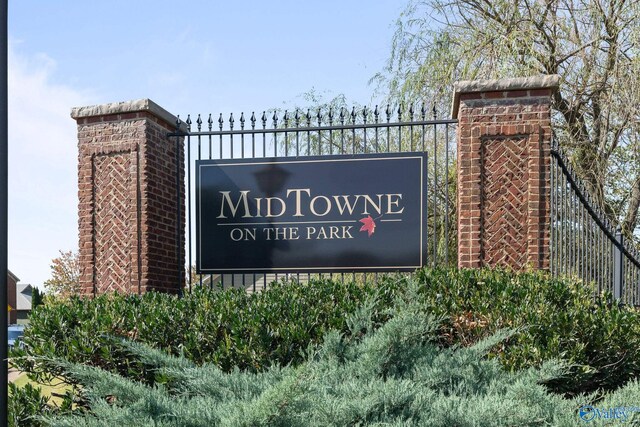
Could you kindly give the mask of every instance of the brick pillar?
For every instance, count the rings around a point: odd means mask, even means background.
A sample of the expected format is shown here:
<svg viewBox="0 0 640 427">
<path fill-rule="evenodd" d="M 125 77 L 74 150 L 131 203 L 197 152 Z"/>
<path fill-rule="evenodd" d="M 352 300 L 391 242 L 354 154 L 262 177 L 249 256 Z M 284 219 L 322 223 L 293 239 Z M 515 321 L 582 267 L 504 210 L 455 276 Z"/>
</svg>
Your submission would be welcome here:
<svg viewBox="0 0 640 427">
<path fill-rule="evenodd" d="M 80 282 L 84 293 L 93 295 L 106 292 L 141 293 L 151 290 L 177 293 L 184 284 L 184 149 L 184 141 L 166 137 L 168 132 L 175 130 L 175 117 L 148 99 L 135 101 L 74 108 L 71 113 L 78 125 L 79 170 L 79 226 Z M 177 187 L 178 182 L 180 186 L 180 216 L 178 216 Z"/>
<path fill-rule="evenodd" d="M 551 98 L 559 83 L 558 75 L 537 77 L 456 82 L 452 116 L 459 119 L 457 160 L 458 164 L 458 264 L 459 268 L 504 267 L 520 270 L 528 268 L 543 269 L 549 268 L 550 190 L 550 144 L 552 135 L 550 114 Z"/>
</svg>

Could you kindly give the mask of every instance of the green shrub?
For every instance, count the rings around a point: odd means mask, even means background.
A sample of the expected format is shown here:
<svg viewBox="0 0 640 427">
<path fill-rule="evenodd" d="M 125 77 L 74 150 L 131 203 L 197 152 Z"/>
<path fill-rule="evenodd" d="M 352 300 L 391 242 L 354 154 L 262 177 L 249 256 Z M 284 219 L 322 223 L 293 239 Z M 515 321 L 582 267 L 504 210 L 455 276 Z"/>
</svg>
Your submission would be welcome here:
<svg viewBox="0 0 640 427">
<path fill-rule="evenodd" d="M 60 414 L 71 414 L 73 397 L 70 393 L 66 393 L 58 404 L 50 402 L 50 398 L 42 394 L 41 388 L 35 387 L 31 384 L 27 383 L 20 387 L 12 383 L 8 383 L 8 427 L 39 427 L 43 425 L 43 418 L 47 415 Z"/>
<path fill-rule="evenodd" d="M 207 289 L 198 289 L 182 298 L 153 292 L 142 295 L 102 295 L 95 298 L 74 298 L 64 301 L 58 301 L 38 307 L 31 315 L 31 322 L 25 333 L 26 351 L 16 354 L 14 359 L 24 371 L 39 373 L 33 358 L 58 358 L 99 367 L 134 378 L 151 380 L 152 376 L 123 347 L 118 337 L 146 343 L 175 355 L 181 354 L 198 364 L 210 362 L 227 371 L 236 368 L 258 371 L 275 363 L 283 365 L 299 363 L 307 346 L 318 342 L 327 329 L 344 330 L 346 316 L 357 308 L 367 296 L 377 293 L 380 307 L 386 307 L 393 293 L 377 292 L 372 284 L 338 283 L 319 279 L 307 285 L 298 283 L 275 283 L 266 291 L 250 295 L 238 290 L 218 292 Z"/>
<path fill-rule="evenodd" d="M 235 368 L 257 372 L 274 365 L 299 365 L 308 346 L 318 343 L 328 330 L 347 331 L 345 319 L 365 301 L 374 301 L 375 322 L 380 325 L 390 318 L 388 311 L 400 300 L 416 300 L 427 310 L 444 319 L 439 330 L 439 344 L 446 347 L 457 344 L 471 345 L 505 327 L 518 329 L 517 333 L 494 348 L 491 353 L 510 371 L 540 365 L 546 360 L 563 359 L 570 364 L 568 374 L 547 384 L 556 392 L 573 394 L 601 389 L 611 390 L 640 375 L 640 314 L 637 310 L 593 301 L 591 288 L 576 281 L 550 279 L 541 273 L 515 273 L 496 270 L 460 270 L 422 269 L 413 275 L 380 277 L 378 283 L 342 283 L 323 280 L 308 283 L 277 283 L 266 291 L 250 295 L 236 290 L 220 292 L 197 290 L 181 299 L 163 294 L 151 293 L 140 296 L 103 295 L 93 299 L 74 299 L 38 307 L 31 317 L 31 326 L 25 331 L 26 357 L 18 360 L 23 370 L 37 373 L 43 371 L 33 357 L 57 358 L 103 368 L 130 378 L 154 382 L 156 376 L 121 343 L 121 338 L 142 342 L 175 355 L 183 355 L 196 364 L 212 363 L 227 373 Z M 419 285 L 409 293 L 408 283 L 414 276 Z"/>
<path fill-rule="evenodd" d="M 426 285 L 422 288 L 423 304 L 433 308 L 436 313 L 448 316 L 441 330 L 441 337 L 452 343 L 473 342 L 503 327 L 518 328 L 519 332 L 493 351 L 505 367 L 512 370 L 541 365 L 544 360 L 565 359 L 571 366 L 566 376 L 549 382 L 548 386 L 557 392 L 573 394 L 601 389 L 613 390 L 633 378 L 640 378 L 640 313 L 637 309 L 608 304 L 611 295 L 603 295 L 598 302 L 593 301 L 593 288 L 578 281 L 552 279 L 543 273 L 521 273 L 487 269 L 451 271 L 422 270 L 417 273 L 418 280 Z"/>
<path fill-rule="evenodd" d="M 12 383 L 8 383 L 8 425 L 11 427 L 35 427 L 41 425 L 38 418 L 47 412 L 50 408 L 48 404 L 49 399 L 41 395 L 40 389 L 32 386 L 31 384 L 27 384 L 23 387 L 17 387 Z"/>
<path fill-rule="evenodd" d="M 578 401 L 565 399 L 547 392 L 540 382 L 560 373 L 561 366 L 550 364 L 513 373 L 504 370 L 497 361 L 484 358 L 487 351 L 510 334 L 501 332 L 471 347 L 442 349 L 433 343 L 439 323 L 418 305 L 400 306 L 386 324 L 376 330 L 370 328 L 371 323 L 362 312 L 350 324 L 353 328 L 347 336 L 334 332 L 326 333 L 323 345 L 308 354 L 307 360 L 296 367 L 271 367 L 260 373 L 236 371 L 226 374 L 210 363 L 197 367 L 184 358 L 175 358 L 141 345 L 129 345 L 130 350 L 166 380 L 162 387 L 151 387 L 96 368 L 59 362 L 54 363 L 70 377 L 82 384 L 92 413 L 82 416 L 61 416 L 49 420 L 53 427 L 143 426 L 270 426 L 294 427 L 333 426 L 538 426 L 542 425 L 575 426 L 584 424 L 577 416 Z M 636 389 L 630 396 L 640 397 Z"/>
</svg>

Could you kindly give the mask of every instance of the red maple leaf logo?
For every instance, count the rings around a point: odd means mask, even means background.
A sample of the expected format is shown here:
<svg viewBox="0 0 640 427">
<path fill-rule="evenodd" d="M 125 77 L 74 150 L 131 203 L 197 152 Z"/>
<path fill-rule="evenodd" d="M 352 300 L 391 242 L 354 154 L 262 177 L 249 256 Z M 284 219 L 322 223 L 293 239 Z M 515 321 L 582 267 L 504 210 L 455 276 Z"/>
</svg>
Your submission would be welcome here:
<svg viewBox="0 0 640 427">
<path fill-rule="evenodd" d="M 363 223 L 363 225 L 359 231 L 367 231 L 368 233 L 368 237 L 372 237 L 371 236 L 375 231 L 376 226 L 375 221 L 369 214 L 366 218 L 363 218 L 358 221 Z"/>
</svg>

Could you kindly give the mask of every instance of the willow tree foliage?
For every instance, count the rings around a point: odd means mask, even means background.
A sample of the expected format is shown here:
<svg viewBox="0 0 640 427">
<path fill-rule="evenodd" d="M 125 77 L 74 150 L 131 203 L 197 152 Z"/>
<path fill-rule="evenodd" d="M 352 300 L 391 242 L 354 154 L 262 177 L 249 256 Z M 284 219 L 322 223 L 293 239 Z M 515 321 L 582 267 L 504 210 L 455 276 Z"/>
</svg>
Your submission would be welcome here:
<svg viewBox="0 0 640 427">
<path fill-rule="evenodd" d="M 495 0 L 415 0 L 409 4 L 398 20 L 389 60 L 384 70 L 373 78 L 380 90 L 388 95 L 391 101 L 409 103 L 426 100 L 445 110 L 450 104 L 453 82 L 463 80 L 557 74 L 561 77 L 560 89 L 553 98 L 555 129 L 561 144 L 570 154 L 578 172 L 598 204 L 630 234 L 637 230 L 640 201 L 640 126 L 638 108 L 640 104 L 640 2 L 625 0 Z"/>
</svg>

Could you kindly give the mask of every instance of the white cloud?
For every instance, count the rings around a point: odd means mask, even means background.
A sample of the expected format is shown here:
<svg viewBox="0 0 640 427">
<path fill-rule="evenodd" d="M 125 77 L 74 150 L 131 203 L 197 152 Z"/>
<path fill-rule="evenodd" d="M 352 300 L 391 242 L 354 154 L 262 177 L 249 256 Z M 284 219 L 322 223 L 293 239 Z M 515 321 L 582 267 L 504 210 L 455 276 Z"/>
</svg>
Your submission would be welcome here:
<svg viewBox="0 0 640 427">
<path fill-rule="evenodd" d="M 51 259 L 57 255 L 59 250 L 77 249 L 77 149 L 76 126 L 70 115 L 70 107 L 90 104 L 90 94 L 50 81 L 56 70 L 55 60 L 43 54 L 26 56 L 19 52 L 19 45 L 10 42 L 8 58 L 9 180 L 9 243 L 9 269 L 24 282 L 39 286 L 49 277 Z"/>
</svg>

